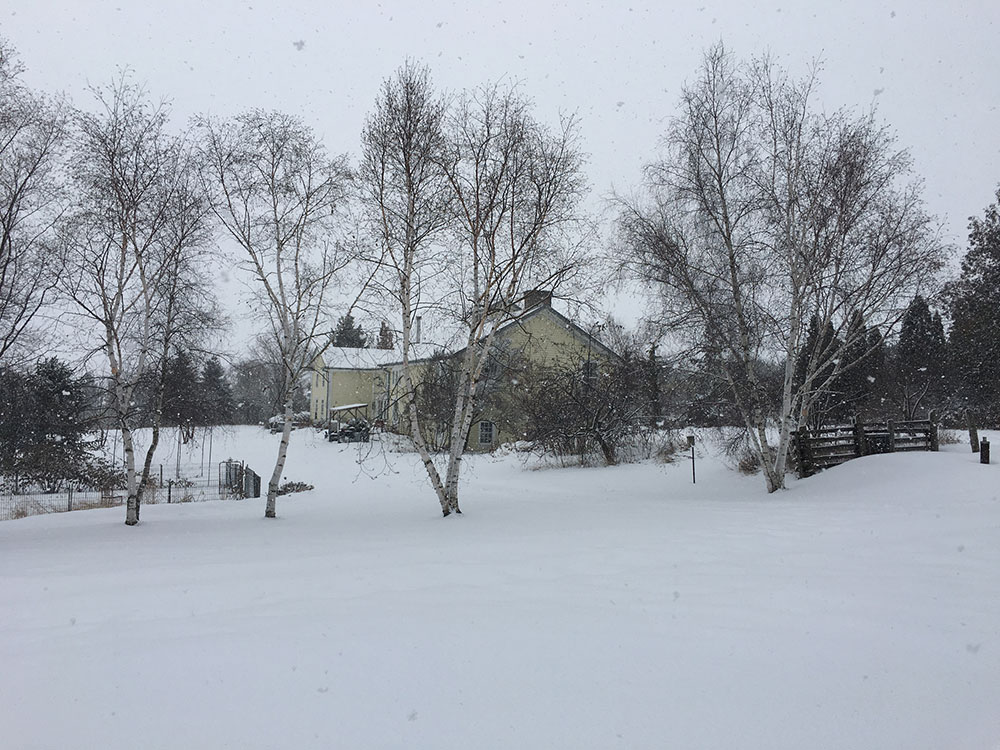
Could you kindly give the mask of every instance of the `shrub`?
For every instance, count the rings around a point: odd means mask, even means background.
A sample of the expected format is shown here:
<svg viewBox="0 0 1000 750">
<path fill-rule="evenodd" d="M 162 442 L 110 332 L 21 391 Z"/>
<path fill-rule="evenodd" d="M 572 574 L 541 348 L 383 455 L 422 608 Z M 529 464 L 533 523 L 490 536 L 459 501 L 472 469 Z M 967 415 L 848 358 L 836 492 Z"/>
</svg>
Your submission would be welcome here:
<svg viewBox="0 0 1000 750">
<path fill-rule="evenodd" d="M 302 482 L 289 481 L 280 485 L 277 491 L 278 496 L 299 492 L 308 491 L 314 489 L 313 485 Z"/>
</svg>

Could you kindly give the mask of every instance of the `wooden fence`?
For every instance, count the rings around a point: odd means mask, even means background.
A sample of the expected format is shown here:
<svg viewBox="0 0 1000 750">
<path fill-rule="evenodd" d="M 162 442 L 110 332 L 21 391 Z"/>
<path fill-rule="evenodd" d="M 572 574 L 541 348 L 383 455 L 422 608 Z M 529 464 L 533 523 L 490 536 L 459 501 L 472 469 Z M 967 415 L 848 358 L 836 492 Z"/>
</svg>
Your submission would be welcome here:
<svg viewBox="0 0 1000 750">
<path fill-rule="evenodd" d="M 903 451 L 938 451 L 938 427 L 931 420 L 889 421 L 883 423 L 864 423 L 859 421 L 852 424 L 827 426 L 816 429 L 802 429 L 793 433 L 793 451 L 799 476 L 806 477 L 851 459 L 867 455 Z"/>
</svg>

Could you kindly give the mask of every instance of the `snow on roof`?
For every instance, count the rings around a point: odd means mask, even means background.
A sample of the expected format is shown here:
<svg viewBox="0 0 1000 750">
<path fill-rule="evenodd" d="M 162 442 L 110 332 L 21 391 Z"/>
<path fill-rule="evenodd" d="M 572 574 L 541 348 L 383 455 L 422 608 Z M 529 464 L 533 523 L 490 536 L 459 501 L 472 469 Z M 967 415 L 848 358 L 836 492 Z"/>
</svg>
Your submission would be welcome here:
<svg viewBox="0 0 1000 750">
<path fill-rule="evenodd" d="M 323 354 L 323 359 L 326 367 L 330 369 L 375 369 L 391 361 L 398 355 L 395 349 L 382 349 L 343 347 L 329 347 Z"/>
<path fill-rule="evenodd" d="M 402 361 L 401 345 L 390 349 L 382 349 L 339 347 L 330 347 L 322 354 L 326 369 L 357 370 L 376 369 Z M 441 345 L 433 343 L 410 344 L 410 361 L 428 358 L 445 348 Z"/>
<path fill-rule="evenodd" d="M 355 409 L 363 408 L 367 408 L 369 404 L 363 403 L 359 403 L 355 404 L 350 404 L 341 406 L 331 407 L 329 410 L 331 413 L 350 410 Z"/>
</svg>

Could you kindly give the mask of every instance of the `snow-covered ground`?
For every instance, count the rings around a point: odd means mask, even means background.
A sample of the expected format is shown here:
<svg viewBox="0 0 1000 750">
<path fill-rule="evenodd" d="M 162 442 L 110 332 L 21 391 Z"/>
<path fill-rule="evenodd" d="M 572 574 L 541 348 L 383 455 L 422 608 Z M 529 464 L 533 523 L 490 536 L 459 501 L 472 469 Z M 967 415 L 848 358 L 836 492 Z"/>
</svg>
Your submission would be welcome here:
<svg viewBox="0 0 1000 750">
<path fill-rule="evenodd" d="M 687 461 L 596 469 L 527 470 L 514 457 L 470 459 L 461 517 L 440 518 L 434 497 L 411 455 L 376 456 L 359 468 L 358 447 L 323 443 L 306 430 L 295 432 L 285 476 L 317 485 L 315 491 L 278 498 L 279 520 L 263 520 L 263 500 L 147 506 L 138 527 L 126 528 L 123 508 L 42 516 L 0 523 L 0 746 L 7 748 L 761 748 L 979 749 L 1000 747 L 1000 465 L 980 466 L 966 447 L 859 459 L 767 497 L 761 479 L 729 472 L 704 444 L 694 486 Z M 266 480 L 278 436 L 242 428 L 216 437 L 215 458 L 245 458 Z"/>
</svg>

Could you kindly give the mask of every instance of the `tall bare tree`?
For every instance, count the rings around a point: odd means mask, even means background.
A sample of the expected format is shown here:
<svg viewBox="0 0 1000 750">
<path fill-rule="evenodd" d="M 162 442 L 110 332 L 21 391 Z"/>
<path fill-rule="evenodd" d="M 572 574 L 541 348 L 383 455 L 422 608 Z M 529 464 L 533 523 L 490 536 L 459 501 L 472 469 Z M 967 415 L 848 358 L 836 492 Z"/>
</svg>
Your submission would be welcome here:
<svg viewBox="0 0 1000 750">
<path fill-rule="evenodd" d="M 900 319 L 911 296 L 932 284 L 945 254 L 935 226 L 923 209 L 919 184 L 910 177 L 910 160 L 872 115 L 819 114 L 812 104 L 816 75 L 795 81 L 766 60 L 739 62 L 720 45 L 708 50 L 697 79 L 683 90 L 680 115 L 670 123 L 661 158 L 647 166 L 646 198 L 622 202 L 620 225 L 626 253 L 639 276 L 659 288 L 668 324 L 684 335 L 692 348 L 720 363 L 763 469 L 769 492 L 783 487 L 791 430 L 807 418 L 812 400 L 868 353 L 859 338 L 867 328 L 851 323 L 859 319 L 886 334 Z M 815 347 L 799 380 L 794 371 L 813 315 L 821 330 L 831 330 L 837 347 Z M 763 364 L 780 362 L 784 369 L 780 405 L 772 405 L 761 374 Z M 772 423 L 777 427 L 776 441 L 768 433 Z"/>
<path fill-rule="evenodd" d="M 446 148 L 440 162 L 453 195 L 452 240 L 455 245 L 451 299 L 459 301 L 455 309 L 464 336 L 443 493 L 439 492 L 443 513 L 459 512 L 458 487 L 461 463 L 476 407 L 478 388 L 494 349 L 494 336 L 498 329 L 528 311 L 524 300 L 528 291 L 554 292 L 585 265 L 582 222 L 578 203 L 585 189 L 575 121 L 565 118 L 553 132 L 535 120 L 530 103 L 519 96 L 514 88 L 489 85 L 461 95 L 450 109 L 446 129 Z"/>
<path fill-rule="evenodd" d="M 10 47 L 0 38 L 0 362 L 10 362 L 15 351 L 25 351 L 24 337 L 31 329 L 32 321 L 50 298 L 61 270 L 61 261 L 54 245 L 55 225 L 65 208 L 60 163 L 66 141 L 68 110 L 62 103 L 48 101 L 19 82 L 20 68 Z"/>
<path fill-rule="evenodd" d="M 444 497 L 444 485 L 423 435 L 415 398 L 416 384 L 411 363 L 414 339 L 413 330 L 415 320 L 425 302 L 422 297 L 441 273 L 443 259 L 434 245 L 451 223 L 451 192 L 440 164 L 444 149 L 445 103 L 434 93 L 428 70 L 410 62 L 384 83 L 373 112 L 366 122 L 362 137 L 362 156 L 359 177 L 362 199 L 379 252 L 376 261 L 382 269 L 381 287 L 398 306 L 401 317 L 401 352 L 403 372 L 403 408 L 408 420 L 410 435 L 439 497 Z"/>
<path fill-rule="evenodd" d="M 284 428 L 268 488 L 265 517 L 275 518 L 276 498 L 289 443 L 293 417 L 292 397 L 297 383 L 329 342 L 329 305 L 332 285 L 353 259 L 350 245 L 337 241 L 339 218 L 343 216 L 350 176 L 344 157 L 331 157 L 314 133 L 295 117 L 277 112 L 253 110 L 228 121 L 201 119 L 202 157 L 215 215 L 241 249 L 242 264 L 260 285 L 254 289 L 263 299 L 263 313 L 284 368 L 281 396 L 284 409 Z"/>
<path fill-rule="evenodd" d="M 153 459 L 160 441 L 166 381 L 171 352 L 175 349 L 197 350 L 205 344 L 208 337 L 220 330 L 223 322 L 206 269 L 211 265 L 212 217 L 207 197 L 196 169 L 192 152 L 185 146 L 176 165 L 172 191 L 165 209 L 164 223 L 156 241 L 163 258 L 162 272 L 157 277 L 155 291 L 157 302 L 153 323 L 154 350 L 151 354 L 150 371 L 152 390 L 151 439 L 146 451 L 139 487 L 141 492 L 149 483 Z M 194 383 L 187 383 L 186 388 L 193 389 Z"/>
<path fill-rule="evenodd" d="M 553 133 L 534 120 L 531 105 L 511 87 L 487 86 L 462 94 L 449 107 L 434 95 L 427 70 L 409 64 L 385 85 L 364 133 L 363 177 L 369 211 L 402 315 L 405 395 L 410 432 L 445 516 L 460 512 L 458 488 L 462 459 L 476 407 L 477 391 L 492 354 L 496 330 L 525 312 L 521 302 L 528 290 L 544 289 L 551 293 L 581 266 L 578 201 L 583 191 L 582 166 L 574 122 L 567 118 Z M 462 345 L 447 453 L 437 464 L 425 439 L 410 357 L 410 329 L 418 300 L 428 293 L 428 275 L 434 278 L 433 288 L 447 303 L 436 307 L 438 314 L 452 314 L 460 326 Z"/>
<path fill-rule="evenodd" d="M 65 232 L 67 267 L 62 286 L 82 319 L 81 331 L 97 331 L 99 340 L 93 351 L 107 359 L 111 405 L 123 438 L 127 487 L 126 524 L 133 525 L 139 522 L 141 488 L 136 467 L 134 434 L 137 418 L 136 390 L 154 366 L 163 332 L 165 285 L 177 262 L 177 254 L 189 246 L 173 241 L 174 209 L 178 200 L 183 149 L 180 140 L 167 132 L 168 112 L 164 104 L 151 104 L 144 90 L 124 74 L 109 88 L 93 88 L 99 111 L 78 114 L 71 168 L 77 204 Z"/>
</svg>

